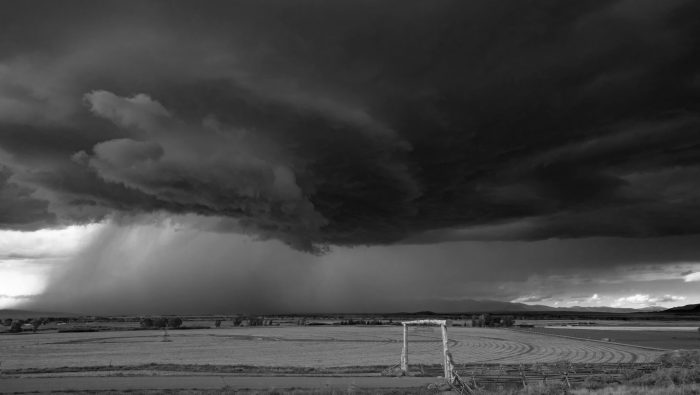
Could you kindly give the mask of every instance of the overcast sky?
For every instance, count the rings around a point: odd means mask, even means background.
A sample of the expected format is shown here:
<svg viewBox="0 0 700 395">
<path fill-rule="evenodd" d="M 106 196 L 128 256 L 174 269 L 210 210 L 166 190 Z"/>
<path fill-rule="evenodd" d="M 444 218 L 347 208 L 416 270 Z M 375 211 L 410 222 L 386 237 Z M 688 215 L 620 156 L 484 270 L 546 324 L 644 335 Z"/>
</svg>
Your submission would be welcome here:
<svg viewBox="0 0 700 395">
<path fill-rule="evenodd" d="M 562 306 L 673 306 L 700 302 L 700 26 L 700 3 L 692 1 L 342 1 L 19 1 L 9 0 L 0 15 L 0 306 L 100 313 L 165 312 L 458 311 L 462 299 L 487 299 Z"/>
</svg>

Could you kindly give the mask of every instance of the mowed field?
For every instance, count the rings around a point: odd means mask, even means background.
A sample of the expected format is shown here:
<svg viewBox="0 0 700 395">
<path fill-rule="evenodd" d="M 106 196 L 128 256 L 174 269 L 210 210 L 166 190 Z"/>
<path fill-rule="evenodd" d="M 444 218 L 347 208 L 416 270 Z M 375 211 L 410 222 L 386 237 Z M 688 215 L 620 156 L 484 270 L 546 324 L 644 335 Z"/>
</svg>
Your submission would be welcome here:
<svg viewBox="0 0 700 395">
<path fill-rule="evenodd" d="M 636 327 L 620 328 L 612 326 L 611 327 L 591 328 L 582 327 L 576 328 L 560 328 L 554 327 L 528 329 L 531 331 L 546 334 L 551 334 L 575 337 L 589 339 L 600 339 L 604 337 L 609 339 L 614 342 L 634 345 L 646 347 L 670 349 L 700 349 L 700 334 L 697 330 L 697 327 L 673 327 L 669 328 L 661 327 L 643 328 L 645 327 Z"/>
<path fill-rule="evenodd" d="M 398 364 L 402 346 L 402 328 L 394 326 L 341 327 L 321 326 L 261 327 L 169 331 L 171 342 L 163 342 L 163 331 L 123 331 L 80 333 L 43 333 L 0 336 L 0 355 L 3 369 L 45 368 L 118 365 L 137 365 L 151 363 L 314 367 L 314 368 L 375 365 L 390 366 Z M 650 362 L 663 352 L 630 346 L 564 338 L 541 334 L 502 329 L 450 327 L 448 331 L 450 349 L 456 363 L 526 364 L 565 361 L 576 363 L 609 363 Z M 438 329 L 412 328 L 409 337 L 409 363 L 414 364 L 438 364 L 442 362 L 440 333 Z"/>
</svg>

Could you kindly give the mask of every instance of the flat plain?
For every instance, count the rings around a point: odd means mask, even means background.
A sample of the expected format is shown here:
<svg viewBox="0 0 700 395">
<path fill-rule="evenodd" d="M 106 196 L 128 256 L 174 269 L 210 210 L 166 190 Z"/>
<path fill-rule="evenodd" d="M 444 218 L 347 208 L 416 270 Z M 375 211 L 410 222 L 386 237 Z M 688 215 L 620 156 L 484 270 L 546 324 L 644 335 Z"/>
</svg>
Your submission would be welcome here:
<svg viewBox="0 0 700 395">
<path fill-rule="evenodd" d="M 402 328 L 397 326 L 281 326 L 178 330 L 169 330 L 169 342 L 163 342 L 163 332 L 159 330 L 117 331 L 78 333 L 25 333 L 14 335 L 4 334 L 0 343 L 3 370 L 70 367 L 143 365 L 148 363 L 274 366 L 289 366 L 318 368 L 356 366 L 392 366 L 398 363 L 402 347 Z M 618 363 L 651 362 L 663 351 L 611 343 L 566 338 L 539 333 L 506 329 L 450 327 L 448 331 L 449 344 L 455 363 L 514 364 L 526 364 L 565 361 L 576 363 Z M 409 333 L 409 363 L 414 364 L 441 364 L 441 343 L 438 328 L 413 328 Z"/>
<path fill-rule="evenodd" d="M 695 327 L 670 327 L 666 329 L 662 327 L 647 328 L 641 327 L 616 327 L 615 326 L 600 328 L 588 328 L 584 327 L 572 328 L 540 327 L 530 329 L 534 332 L 545 334 L 569 336 L 588 339 L 598 339 L 605 338 L 609 339 L 613 342 L 635 345 L 645 347 L 669 349 L 700 349 L 700 334 Z"/>
</svg>

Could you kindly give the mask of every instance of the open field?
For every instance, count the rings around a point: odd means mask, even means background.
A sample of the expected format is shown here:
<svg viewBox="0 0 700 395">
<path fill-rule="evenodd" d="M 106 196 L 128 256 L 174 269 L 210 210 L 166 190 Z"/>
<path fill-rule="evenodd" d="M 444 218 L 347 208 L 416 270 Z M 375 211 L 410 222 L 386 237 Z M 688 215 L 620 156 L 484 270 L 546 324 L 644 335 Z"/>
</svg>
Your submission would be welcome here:
<svg viewBox="0 0 700 395">
<path fill-rule="evenodd" d="M 663 327 L 656 327 L 652 329 L 648 329 L 641 327 L 619 328 L 614 327 L 596 328 L 577 327 L 575 328 L 537 327 L 529 329 L 529 331 L 545 334 L 551 334 L 569 336 L 588 339 L 596 339 L 607 338 L 614 342 L 636 345 L 646 347 L 670 349 L 700 349 L 700 333 L 698 333 L 696 328 L 670 328 L 670 330 L 664 330 Z"/>
<path fill-rule="evenodd" d="M 438 328 L 416 327 L 409 329 L 410 377 L 393 377 L 402 347 L 402 328 L 397 326 L 281 326 L 170 330 L 170 342 L 163 342 L 163 332 L 159 330 L 124 330 L 76 333 L 43 332 L 0 335 L 0 387 L 3 392 L 96 392 L 111 391 L 197 393 L 279 391 L 300 393 L 437 393 L 446 388 L 441 376 L 441 337 Z M 470 385 L 480 388 L 484 395 L 508 390 L 520 394 L 541 387 L 549 391 L 566 388 L 587 388 L 618 383 L 670 382 L 657 372 L 664 365 L 656 360 L 664 351 L 621 344 L 565 337 L 528 330 L 450 327 L 448 331 L 450 348 L 455 362 L 455 371 Z M 680 385 L 694 382 L 692 366 L 686 369 L 671 382 Z"/>
<path fill-rule="evenodd" d="M 392 366 L 398 362 L 402 347 L 401 328 L 392 326 L 344 327 L 313 326 L 309 327 L 251 327 L 247 328 L 170 331 L 171 342 L 162 342 L 162 331 L 124 331 L 81 333 L 49 333 L 2 335 L 0 346 L 3 370 L 14 369 L 121 365 L 138 365 L 151 363 L 314 367 L 318 368 L 352 366 Z M 611 363 L 650 362 L 662 352 L 637 347 L 548 336 L 542 334 L 501 329 L 452 327 L 448 329 L 450 349 L 456 363 L 527 364 L 553 362 L 565 360 L 574 363 Z M 411 364 L 435 364 L 441 362 L 440 334 L 421 328 L 410 335 L 409 360 Z"/>
<path fill-rule="evenodd" d="M 569 319 L 518 319 L 515 324 L 528 324 L 540 327 L 549 326 L 582 325 L 581 324 L 591 325 L 599 327 L 614 327 L 641 328 L 645 329 L 652 328 L 673 327 L 696 328 L 700 326 L 700 317 L 679 317 L 672 319 L 646 319 L 642 320 L 629 318 L 625 319 L 598 319 L 582 316 L 584 317 L 573 317 Z"/>
</svg>

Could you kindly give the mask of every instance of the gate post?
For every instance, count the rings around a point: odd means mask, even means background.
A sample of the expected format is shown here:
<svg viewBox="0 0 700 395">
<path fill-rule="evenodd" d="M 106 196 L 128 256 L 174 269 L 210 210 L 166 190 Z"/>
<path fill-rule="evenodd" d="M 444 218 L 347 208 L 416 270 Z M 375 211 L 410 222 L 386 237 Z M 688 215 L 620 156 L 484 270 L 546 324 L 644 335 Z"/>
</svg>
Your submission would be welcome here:
<svg viewBox="0 0 700 395">
<path fill-rule="evenodd" d="M 453 366 L 451 354 L 449 353 L 447 332 L 446 328 L 447 322 L 446 320 L 439 320 L 423 319 L 421 320 L 406 321 L 402 322 L 403 328 L 403 345 L 401 357 L 401 369 L 404 375 L 408 374 L 408 344 L 407 333 L 408 325 L 435 325 L 441 327 L 443 348 L 443 358 L 444 378 L 450 382 L 453 380 Z"/>
<path fill-rule="evenodd" d="M 403 327 L 403 347 L 401 357 L 401 369 L 406 375 L 408 372 L 408 366 L 407 345 L 407 325 L 404 323 L 402 323 Z"/>
<path fill-rule="evenodd" d="M 445 324 L 441 325 L 443 345 L 443 359 L 444 373 L 444 377 L 448 382 L 452 382 L 452 375 L 451 362 L 448 356 L 448 340 L 446 328 Z"/>
</svg>

